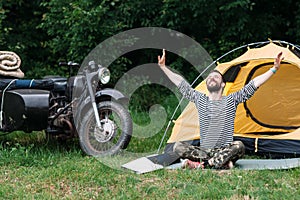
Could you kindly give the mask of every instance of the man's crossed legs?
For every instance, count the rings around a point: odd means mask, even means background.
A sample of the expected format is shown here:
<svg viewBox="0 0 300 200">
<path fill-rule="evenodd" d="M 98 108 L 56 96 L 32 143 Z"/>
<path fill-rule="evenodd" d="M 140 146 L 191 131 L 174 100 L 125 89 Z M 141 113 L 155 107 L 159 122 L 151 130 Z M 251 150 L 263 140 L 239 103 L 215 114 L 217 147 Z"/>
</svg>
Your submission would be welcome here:
<svg viewBox="0 0 300 200">
<path fill-rule="evenodd" d="M 218 169 L 228 169 L 232 168 L 235 162 L 244 155 L 245 151 L 245 145 L 240 141 L 233 141 L 231 144 L 221 148 L 211 149 L 206 149 L 183 142 L 176 142 L 172 150 L 177 153 L 181 158 L 186 159 L 183 163 L 183 167 L 192 168 L 206 168 L 206 167 Z"/>
</svg>

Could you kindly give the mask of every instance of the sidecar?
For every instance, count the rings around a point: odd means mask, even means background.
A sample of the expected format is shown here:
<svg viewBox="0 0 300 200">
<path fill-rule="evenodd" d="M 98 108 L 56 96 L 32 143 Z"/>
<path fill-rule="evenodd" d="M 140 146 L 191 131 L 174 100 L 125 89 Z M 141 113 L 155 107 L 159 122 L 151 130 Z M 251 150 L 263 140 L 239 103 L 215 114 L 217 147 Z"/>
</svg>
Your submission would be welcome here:
<svg viewBox="0 0 300 200">
<path fill-rule="evenodd" d="M 53 89 L 55 84 L 53 80 L 29 80 L 7 79 L 0 79 L 0 87 L 1 91 L 0 96 L 0 131 L 7 132 L 11 132 L 17 130 L 21 130 L 25 132 L 29 132 L 33 131 L 44 130 L 47 126 L 48 119 L 49 113 L 49 98 L 50 94 L 49 90 Z"/>
</svg>

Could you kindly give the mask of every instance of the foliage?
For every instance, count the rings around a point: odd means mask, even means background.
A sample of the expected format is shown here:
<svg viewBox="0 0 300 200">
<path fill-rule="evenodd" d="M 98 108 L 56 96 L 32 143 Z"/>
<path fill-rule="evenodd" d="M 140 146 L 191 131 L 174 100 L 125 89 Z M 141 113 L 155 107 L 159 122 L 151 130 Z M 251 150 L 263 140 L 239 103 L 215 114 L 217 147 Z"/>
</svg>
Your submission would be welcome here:
<svg viewBox="0 0 300 200">
<path fill-rule="evenodd" d="M 183 2 L 179 0 L 156 0 L 152 1 L 138 0 L 123 1 L 117 0 L 110 1 L 106 0 L 68 0 L 64 1 L 56 0 L 5 0 L 0 3 L 0 45 L 1 49 L 17 51 L 24 61 L 26 71 L 34 71 L 39 75 L 37 70 L 32 69 L 41 66 L 54 66 L 58 60 L 71 60 L 79 62 L 97 45 L 109 37 L 125 30 L 140 27 L 158 26 L 173 29 L 183 33 L 193 38 L 205 47 L 213 57 L 219 56 L 233 48 L 243 44 L 269 38 L 287 40 L 293 43 L 299 42 L 298 29 L 300 22 L 297 14 L 300 8 L 299 3 L 293 0 L 280 0 L 275 2 L 268 0 L 233 0 L 229 1 L 221 0 L 195 0 Z M 145 56 L 142 62 L 149 62 Z M 132 68 L 129 64 L 128 69 Z"/>
<path fill-rule="evenodd" d="M 44 11 L 40 6 L 41 0 L 36 0 L 32 1 L 28 0 L 5 0 L 1 1 L 2 7 L 0 7 L 1 12 L 0 23 L 0 49 L 3 51 L 13 51 L 20 55 L 22 62 L 22 68 L 24 72 L 30 72 L 34 68 L 42 68 L 46 65 L 45 60 L 53 60 L 44 45 L 44 39 L 48 37 L 43 30 L 36 28 L 40 23 L 40 19 Z"/>
<path fill-rule="evenodd" d="M 22 67 L 27 77 L 38 78 L 48 74 L 67 75 L 67 69 L 57 67 L 58 61 L 73 61 L 81 63 L 87 54 L 99 44 L 108 38 L 126 30 L 142 27 L 160 27 L 169 28 L 181 32 L 194 39 L 203 46 L 214 59 L 234 48 L 249 43 L 268 40 L 268 38 L 285 40 L 296 44 L 300 42 L 299 36 L 300 18 L 298 14 L 300 10 L 300 3 L 295 0 L 280 0 L 276 1 L 268 0 L 193 0 L 189 1 L 171 0 L 155 0 L 151 1 L 141 0 L 64 0 L 5 0 L 0 2 L 0 49 L 15 51 L 21 56 L 23 63 Z M 140 51 L 131 52 L 116 60 L 113 64 L 113 84 L 126 72 L 138 65 L 156 62 L 156 56 L 160 51 Z M 169 55 L 168 63 L 191 81 L 197 76 L 197 72 L 191 71 L 191 66 L 175 55 Z M 148 101 L 153 102 L 154 98 Z"/>
</svg>

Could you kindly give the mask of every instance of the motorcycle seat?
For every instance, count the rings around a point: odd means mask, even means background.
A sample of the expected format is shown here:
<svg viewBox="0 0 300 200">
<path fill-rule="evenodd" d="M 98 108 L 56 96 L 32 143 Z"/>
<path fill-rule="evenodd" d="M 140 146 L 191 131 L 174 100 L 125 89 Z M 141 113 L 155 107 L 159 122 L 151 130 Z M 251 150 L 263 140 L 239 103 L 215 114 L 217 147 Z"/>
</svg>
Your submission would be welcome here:
<svg viewBox="0 0 300 200">
<path fill-rule="evenodd" d="M 53 82 L 53 86 L 52 91 L 57 92 L 65 92 L 67 88 L 67 80 L 68 82 L 67 78 L 63 77 L 55 76 L 48 76 L 43 79 L 44 80 L 49 80 Z"/>
<path fill-rule="evenodd" d="M 4 90 L 21 89 L 37 89 L 48 90 L 52 90 L 54 87 L 54 81 L 50 79 L 36 79 L 38 80 L 32 79 L 0 79 L 0 90 Z"/>
</svg>

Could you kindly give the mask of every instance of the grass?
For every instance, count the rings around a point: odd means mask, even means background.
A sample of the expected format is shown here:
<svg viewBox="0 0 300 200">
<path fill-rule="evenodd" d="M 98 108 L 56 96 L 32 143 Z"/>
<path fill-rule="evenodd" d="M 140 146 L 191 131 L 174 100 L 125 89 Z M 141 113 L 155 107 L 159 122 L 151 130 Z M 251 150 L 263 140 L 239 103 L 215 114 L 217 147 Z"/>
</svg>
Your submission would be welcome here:
<svg viewBox="0 0 300 200">
<path fill-rule="evenodd" d="M 0 196 L 1 199 L 300 199 L 300 193 L 298 189 L 300 185 L 299 177 L 300 173 L 300 169 L 268 171 L 269 170 L 257 171 L 243 171 L 239 170 L 223 171 L 217 171 L 207 170 L 203 171 L 191 170 L 161 170 L 142 175 L 137 175 L 133 173 L 122 170 L 118 170 L 110 168 L 104 165 L 95 158 L 86 156 L 80 150 L 77 145 L 71 144 L 66 147 L 54 144 L 45 145 L 42 143 L 35 145 L 7 147 L 1 149 Z"/>
<path fill-rule="evenodd" d="M 48 141 L 42 133 L 27 134 L 18 132 L 4 137 L 2 136 L 0 148 L 0 199 L 233 199 L 300 199 L 300 178 L 300 168 L 281 170 L 244 171 L 236 169 L 228 171 L 198 170 L 160 170 L 145 174 L 139 175 L 124 170 L 108 167 L 95 158 L 84 155 L 76 140 L 65 143 L 59 143 L 55 141 Z M 132 139 L 127 151 L 145 153 L 157 150 L 162 133 L 149 138 Z M 147 117 L 142 114 L 137 114 L 136 123 L 142 122 L 147 125 Z M 116 162 L 122 160 L 116 156 Z"/>
</svg>

